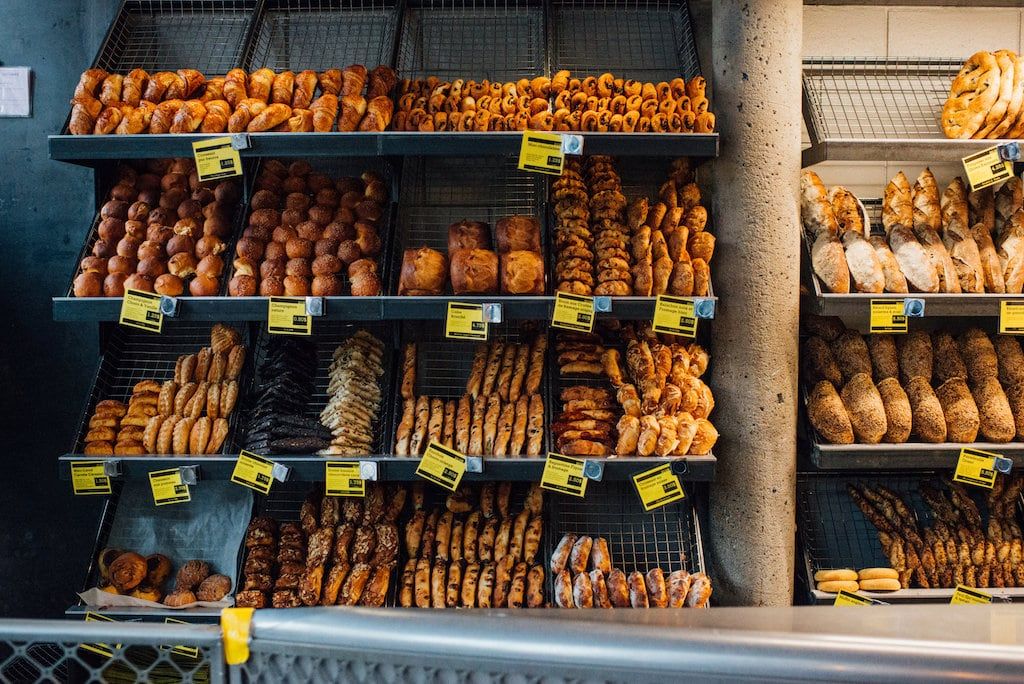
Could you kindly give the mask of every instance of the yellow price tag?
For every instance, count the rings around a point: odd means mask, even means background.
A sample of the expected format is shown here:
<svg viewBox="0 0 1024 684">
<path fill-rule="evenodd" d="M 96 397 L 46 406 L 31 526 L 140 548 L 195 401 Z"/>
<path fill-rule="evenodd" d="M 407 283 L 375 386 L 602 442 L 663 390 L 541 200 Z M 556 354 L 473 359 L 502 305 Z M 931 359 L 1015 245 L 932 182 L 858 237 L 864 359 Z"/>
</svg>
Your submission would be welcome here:
<svg viewBox="0 0 1024 684">
<path fill-rule="evenodd" d="M 953 479 L 954 482 L 968 484 L 989 489 L 993 488 L 997 472 L 995 465 L 996 460 L 1001 455 L 969 448 L 961 449 Z"/>
<path fill-rule="evenodd" d="M 326 461 L 325 468 L 326 496 L 365 497 L 365 481 L 361 478 L 359 461 Z"/>
<path fill-rule="evenodd" d="M 179 645 L 170 647 L 166 646 L 160 647 L 165 650 L 169 648 L 173 653 L 195 659 L 199 658 L 199 647 L 188 647 Z M 165 619 L 165 624 L 182 624 L 184 625 L 191 624 L 184 621 L 169 617 Z"/>
<path fill-rule="evenodd" d="M 872 299 L 870 303 L 870 333 L 907 333 L 908 329 L 907 317 L 904 312 L 904 300 L 886 300 Z"/>
<path fill-rule="evenodd" d="M 692 338 L 696 336 L 697 320 L 695 313 L 695 305 L 692 299 L 663 295 L 657 295 L 653 319 L 653 328 L 654 332 L 678 335 Z"/>
<path fill-rule="evenodd" d="M 243 174 L 239 152 L 231 147 L 231 137 L 220 137 L 192 143 L 198 177 L 202 182 L 227 178 Z"/>
<path fill-rule="evenodd" d="M 181 481 L 181 471 L 177 468 L 149 472 L 149 478 L 155 506 L 189 502 L 191 500 L 189 486 Z"/>
<path fill-rule="evenodd" d="M 862 606 L 871 605 L 875 602 L 870 599 L 854 593 L 847 592 L 844 590 L 840 590 L 837 594 L 833 606 Z"/>
<path fill-rule="evenodd" d="M 301 335 L 311 335 L 312 317 L 307 313 L 305 299 L 300 297 L 295 298 L 281 297 L 270 297 L 268 304 L 268 332 L 272 334 Z"/>
<path fill-rule="evenodd" d="M 671 463 L 666 463 L 632 476 L 633 481 L 644 508 L 646 512 L 685 498 L 685 494 L 678 476 L 671 472 Z"/>
<path fill-rule="evenodd" d="M 445 329 L 445 338 L 469 340 L 488 340 L 488 325 L 483 316 L 483 305 L 454 302 L 448 302 Z"/>
<path fill-rule="evenodd" d="M 992 596 L 976 589 L 970 588 L 963 585 L 958 585 L 954 591 L 949 604 L 960 604 L 964 605 L 973 604 L 988 604 L 992 602 Z"/>
<path fill-rule="evenodd" d="M 542 488 L 561 493 L 584 498 L 588 480 L 584 474 L 584 460 L 553 453 L 549 453 L 546 460 L 540 483 Z"/>
<path fill-rule="evenodd" d="M 269 493 L 273 480 L 274 462 L 243 450 L 240 454 L 230 479 L 234 483 L 248 487 L 264 494 Z"/>
<path fill-rule="evenodd" d="M 120 644 L 113 646 L 103 643 L 97 643 L 93 644 L 80 644 L 80 648 L 87 651 L 109 658 L 113 657 L 114 650 L 121 649 L 122 645 Z M 118 620 L 96 613 L 86 611 L 85 622 L 115 622 Z"/>
<path fill-rule="evenodd" d="M 451 491 L 456 491 L 466 470 L 467 460 L 465 456 L 434 441 L 430 441 L 414 474 L 441 486 Z"/>
<path fill-rule="evenodd" d="M 592 332 L 595 315 L 594 297 L 578 295 L 561 292 L 556 292 L 555 301 L 551 326 L 575 331 Z"/>
<path fill-rule="evenodd" d="M 1006 334 L 1020 335 L 1024 334 L 1024 300 L 1000 301 L 999 329 L 999 333 Z"/>
<path fill-rule="evenodd" d="M 233 607 L 223 609 L 221 613 L 221 621 L 225 660 L 228 665 L 242 665 L 249 659 L 249 641 L 251 621 L 255 608 L 241 608 Z"/>
<path fill-rule="evenodd" d="M 999 146 L 995 146 L 961 159 L 972 190 L 976 191 L 1001 182 L 1013 177 L 1013 166 L 1011 162 L 1002 160 L 999 154 Z"/>
<path fill-rule="evenodd" d="M 71 463 L 71 472 L 74 495 L 95 495 L 112 494 L 110 478 L 105 474 L 103 461 L 80 461 Z"/>
<path fill-rule="evenodd" d="M 562 149 L 562 138 L 561 134 L 536 131 L 524 131 L 521 144 L 518 165 L 519 170 L 529 171 L 554 175 L 562 175 L 564 156 Z"/>
<path fill-rule="evenodd" d="M 151 332 L 160 333 L 162 329 L 163 315 L 160 311 L 161 295 L 132 289 L 127 289 L 123 297 L 119 320 L 119 324 Z"/>
</svg>

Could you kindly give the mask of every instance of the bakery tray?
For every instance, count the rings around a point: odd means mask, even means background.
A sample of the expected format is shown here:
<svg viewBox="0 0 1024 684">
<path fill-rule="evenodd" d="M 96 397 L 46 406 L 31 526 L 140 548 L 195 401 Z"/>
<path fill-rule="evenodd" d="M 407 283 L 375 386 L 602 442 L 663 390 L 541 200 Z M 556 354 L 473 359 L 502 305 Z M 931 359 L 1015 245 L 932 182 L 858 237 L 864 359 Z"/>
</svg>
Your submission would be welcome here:
<svg viewBox="0 0 1024 684">
<path fill-rule="evenodd" d="M 948 479 L 949 473 L 930 473 L 924 474 L 883 473 L 868 475 L 800 474 L 797 481 L 797 527 L 802 556 L 798 557 L 797 586 L 807 602 L 821 604 L 833 604 L 836 594 L 817 591 L 813 586 L 813 573 L 821 569 L 883 567 L 890 565 L 878 541 L 876 528 L 869 522 L 846 492 L 847 483 L 886 486 L 907 500 L 919 520 L 930 520 L 930 511 L 919 496 L 918 485 L 925 479 Z M 877 592 L 863 591 L 857 593 L 888 603 L 949 603 L 953 589 L 903 589 L 895 592 Z M 993 596 L 995 600 L 1024 601 L 1024 588 L 986 588 L 985 592 Z"/>
<path fill-rule="evenodd" d="M 945 138 L 940 126 L 941 111 L 949 94 L 950 85 L 963 64 L 963 60 L 904 58 L 810 58 L 803 61 L 803 110 L 811 146 L 802 152 L 802 165 L 809 166 L 825 161 L 896 161 L 959 162 L 963 157 L 993 146 L 997 142 L 990 140 L 954 140 Z"/>
</svg>

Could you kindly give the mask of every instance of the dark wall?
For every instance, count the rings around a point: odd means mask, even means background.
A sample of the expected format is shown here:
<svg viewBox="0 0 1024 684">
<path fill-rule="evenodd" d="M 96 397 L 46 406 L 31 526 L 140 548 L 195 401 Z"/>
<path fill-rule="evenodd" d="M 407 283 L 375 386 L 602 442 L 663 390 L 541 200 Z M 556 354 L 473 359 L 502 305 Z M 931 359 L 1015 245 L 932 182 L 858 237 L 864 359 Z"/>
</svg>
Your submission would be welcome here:
<svg viewBox="0 0 1024 684">
<path fill-rule="evenodd" d="M 102 502 L 93 497 L 72 497 L 69 482 L 58 480 L 57 456 L 68 450 L 97 361 L 97 325 L 52 322 L 50 298 L 65 289 L 95 208 L 92 170 L 48 159 L 46 135 L 59 132 L 69 109 L 68 102 L 81 71 L 90 63 L 119 4 L 113 0 L 28 2 L 24 0 L 0 0 L 0 62 L 4 66 L 27 66 L 33 70 L 33 115 L 29 118 L 0 118 L 0 324 L 3 330 L 0 358 L 0 415 L 3 473 L 0 495 L 0 616 L 58 617 L 73 602 L 83 580 Z"/>
</svg>

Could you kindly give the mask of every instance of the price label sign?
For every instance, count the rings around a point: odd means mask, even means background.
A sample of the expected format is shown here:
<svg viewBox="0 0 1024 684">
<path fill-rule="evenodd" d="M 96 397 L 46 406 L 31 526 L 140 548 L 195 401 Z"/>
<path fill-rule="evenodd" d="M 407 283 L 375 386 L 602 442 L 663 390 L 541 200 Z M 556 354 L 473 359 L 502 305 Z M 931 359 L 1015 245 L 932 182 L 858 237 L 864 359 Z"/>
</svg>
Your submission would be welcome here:
<svg viewBox="0 0 1024 684">
<path fill-rule="evenodd" d="M 875 603 L 872 599 L 861 596 L 855 593 L 846 592 L 845 590 L 841 590 L 837 593 L 833 606 L 862 606 L 871 605 Z"/>
<path fill-rule="evenodd" d="M 997 454 L 969 448 L 963 448 L 960 452 L 954 476 L 952 481 L 992 489 L 997 475 L 996 460 L 1003 457 Z"/>
<path fill-rule="evenodd" d="M 170 649 L 172 653 L 188 657 L 192 659 L 199 659 L 199 647 L 175 646 L 162 646 L 161 649 Z M 169 617 L 165 619 L 165 624 L 191 624 L 184 621 Z"/>
<path fill-rule="evenodd" d="M 999 329 L 999 333 L 1003 334 L 1020 335 L 1024 335 L 1024 301 L 1020 300 L 1012 301 L 1000 301 Z"/>
<path fill-rule="evenodd" d="M 445 338 L 486 341 L 488 337 L 488 325 L 483 316 L 483 305 L 454 302 L 448 302 L 445 329 Z"/>
<path fill-rule="evenodd" d="M 553 491 L 578 497 L 584 497 L 588 480 L 584 473 L 585 464 L 584 460 L 553 453 L 548 453 L 541 479 L 541 487 Z"/>
<path fill-rule="evenodd" d="M 243 174 L 239 152 L 231 146 L 231 137 L 220 137 L 191 143 L 196 164 L 197 173 L 200 181 L 219 180 Z"/>
<path fill-rule="evenodd" d="M 112 492 L 110 479 L 105 473 L 103 461 L 82 461 L 71 463 L 71 473 L 74 495 L 106 495 Z"/>
<path fill-rule="evenodd" d="M 414 474 L 453 492 L 456 491 L 466 470 L 467 462 L 466 456 L 435 441 L 430 441 Z"/>
<path fill-rule="evenodd" d="M 555 133 L 535 131 L 524 131 L 522 139 L 518 163 L 519 170 L 555 175 L 562 175 L 564 159 L 562 135 Z"/>
<path fill-rule="evenodd" d="M 312 317 L 307 313 L 305 299 L 300 297 L 295 298 L 283 297 L 270 297 L 268 304 L 268 332 L 272 334 L 295 335 L 311 335 Z"/>
<path fill-rule="evenodd" d="M 649 470 L 633 475 L 632 479 L 644 508 L 645 512 L 647 512 L 685 498 L 685 494 L 678 476 L 671 472 L 671 464 L 665 463 Z"/>
<path fill-rule="evenodd" d="M 263 494 L 269 493 L 273 480 L 274 462 L 243 450 L 240 454 L 230 479 L 234 483 L 248 487 Z"/>
<path fill-rule="evenodd" d="M 557 292 L 555 301 L 551 325 L 555 327 L 582 332 L 592 332 L 595 316 L 594 297 Z"/>
<path fill-rule="evenodd" d="M 189 502 L 191 499 L 189 486 L 181 481 L 181 471 L 177 468 L 149 472 L 149 478 L 155 506 L 158 506 Z"/>
<path fill-rule="evenodd" d="M 972 190 L 976 191 L 1007 180 L 1013 176 L 1013 167 L 1012 163 L 1001 158 L 999 152 L 999 146 L 995 146 L 961 159 Z"/>
<path fill-rule="evenodd" d="M 988 604 L 992 602 L 992 596 L 976 589 L 970 588 L 963 585 L 958 585 L 954 591 L 949 604 L 969 605 L 972 604 Z"/>
<path fill-rule="evenodd" d="M 160 310 L 161 295 L 132 289 L 127 289 L 123 297 L 119 320 L 121 325 L 156 333 L 160 333 L 162 329 L 163 315 Z"/>
<path fill-rule="evenodd" d="M 885 300 L 873 299 L 870 303 L 870 333 L 907 333 L 908 329 L 907 317 L 905 313 L 903 300 Z"/>
<path fill-rule="evenodd" d="M 690 299 L 664 295 L 657 295 L 653 319 L 653 328 L 654 332 L 672 334 L 692 338 L 696 336 L 697 321 L 694 301 Z"/>
<path fill-rule="evenodd" d="M 365 483 L 360 474 L 360 465 L 358 461 L 327 461 L 325 467 L 326 495 L 331 496 L 358 497 L 365 497 Z"/>
<path fill-rule="evenodd" d="M 121 643 L 113 646 L 103 643 L 97 643 L 93 644 L 80 644 L 81 649 L 109 658 L 113 657 L 114 651 L 122 648 Z M 84 622 L 115 622 L 118 620 L 96 613 L 90 612 L 86 612 Z"/>
</svg>

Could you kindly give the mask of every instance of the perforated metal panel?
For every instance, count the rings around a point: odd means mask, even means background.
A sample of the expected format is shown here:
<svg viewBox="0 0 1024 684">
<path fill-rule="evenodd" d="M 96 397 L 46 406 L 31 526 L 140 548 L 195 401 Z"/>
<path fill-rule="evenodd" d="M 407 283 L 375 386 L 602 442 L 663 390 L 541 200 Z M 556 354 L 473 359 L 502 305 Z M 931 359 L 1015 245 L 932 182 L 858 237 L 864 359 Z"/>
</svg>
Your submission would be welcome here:
<svg viewBox="0 0 1024 684">
<path fill-rule="evenodd" d="M 268 67 L 275 70 L 290 70 L 340 68 L 356 63 L 372 68 L 380 64 L 391 65 L 399 18 L 398 5 L 391 0 L 269 0 L 257 21 L 254 41 L 246 60 L 251 68 Z"/>
</svg>

